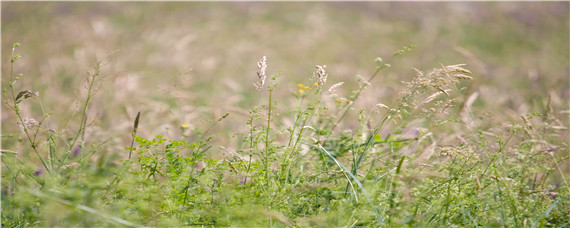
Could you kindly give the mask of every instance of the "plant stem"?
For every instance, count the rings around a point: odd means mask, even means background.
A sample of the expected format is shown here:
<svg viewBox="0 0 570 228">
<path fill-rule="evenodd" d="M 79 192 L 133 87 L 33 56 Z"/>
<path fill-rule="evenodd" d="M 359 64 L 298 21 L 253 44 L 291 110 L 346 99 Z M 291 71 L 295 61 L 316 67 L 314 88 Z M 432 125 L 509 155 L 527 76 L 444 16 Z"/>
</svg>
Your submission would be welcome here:
<svg viewBox="0 0 570 228">
<path fill-rule="evenodd" d="M 30 143 L 32 148 L 36 154 L 40 159 L 42 163 L 48 172 L 49 173 L 51 173 L 51 169 L 49 169 L 49 167 L 46 161 L 41 155 L 37 149 L 37 146 L 35 142 L 35 136 L 32 138 L 24 121 L 22 117 L 21 113 L 16 96 L 14 92 L 13 86 L 15 82 L 13 78 L 13 66 L 16 59 L 14 55 L 15 49 L 15 45 L 12 50 L 11 56 L 10 69 L 10 76 L 9 87 L 12 98 L 13 104 L 13 109 L 15 112 L 18 119 L 22 125 L 22 128 L 27 138 Z M 36 127 L 39 129 L 41 124 L 40 124 Z M 43 123 L 43 118 L 42 120 L 40 123 Z M 36 137 L 37 135 L 37 130 L 36 132 Z"/>
<path fill-rule="evenodd" d="M 264 157 L 265 161 L 265 166 L 266 178 L 269 184 L 269 137 L 269 133 L 271 120 L 272 104 L 272 94 L 273 88 L 271 88 L 269 89 L 268 112 L 267 125 L 265 141 L 265 153 Z"/>
<path fill-rule="evenodd" d="M 354 103 L 355 100 L 359 98 L 360 95 L 366 87 L 378 74 L 382 69 L 387 68 L 383 66 L 379 66 L 369 79 L 362 85 L 361 85 L 359 89 L 352 99 L 352 102 L 347 105 L 343 111 L 342 115 L 341 116 L 335 123 L 331 128 L 329 135 L 330 136 L 334 130 L 340 123 L 342 120 L 347 114 L 350 109 Z M 321 143 L 325 144 L 323 143 L 330 137 L 328 137 Z"/>
<path fill-rule="evenodd" d="M 133 129 L 132 135 L 132 139 L 130 148 L 129 153 L 129 160 L 130 160 L 133 149 L 134 143 L 136 136 L 138 126 L 140 117 L 140 110 L 137 114 L 137 116 L 135 118 Z"/>
<path fill-rule="evenodd" d="M 70 150 L 72 150 L 74 146 L 75 146 L 80 135 L 85 131 L 87 119 L 87 111 L 90 101 L 92 94 L 93 84 L 94 86 L 95 78 L 100 74 L 101 62 L 100 60 L 95 67 L 95 71 L 88 79 L 89 84 L 88 88 L 87 97 L 85 103 L 83 107 L 81 120 L 80 129 L 79 129 L 70 146 Z"/>
</svg>

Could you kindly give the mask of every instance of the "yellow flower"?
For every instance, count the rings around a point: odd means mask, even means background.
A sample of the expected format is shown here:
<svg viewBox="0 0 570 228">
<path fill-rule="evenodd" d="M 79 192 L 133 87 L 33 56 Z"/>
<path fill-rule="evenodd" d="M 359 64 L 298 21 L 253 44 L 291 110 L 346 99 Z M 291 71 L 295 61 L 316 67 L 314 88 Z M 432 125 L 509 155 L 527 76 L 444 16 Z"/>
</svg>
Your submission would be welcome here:
<svg viewBox="0 0 570 228">
<path fill-rule="evenodd" d="M 299 82 L 298 87 L 303 88 L 304 86 L 304 85 L 300 83 Z"/>
<path fill-rule="evenodd" d="M 314 86 L 318 86 L 319 84 L 320 83 L 316 82 L 315 81 Z"/>
<path fill-rule="evenodd" d="M 184 123 L 180 126 L 183 128 L 187 128 L 190 126 L 186 123 Z"/>
<path fill-rule="evenodd" d="M 304 89 L 307 90 L 311 90 L 312 88 L 313 87 L 305 86 Z"/>
<path fill-rule="evenodd" d="M 304 92 L 304 90 L 303 89 L 299 89 L 298 92 L 298 93 L 303 94 Z"/>
</svg>

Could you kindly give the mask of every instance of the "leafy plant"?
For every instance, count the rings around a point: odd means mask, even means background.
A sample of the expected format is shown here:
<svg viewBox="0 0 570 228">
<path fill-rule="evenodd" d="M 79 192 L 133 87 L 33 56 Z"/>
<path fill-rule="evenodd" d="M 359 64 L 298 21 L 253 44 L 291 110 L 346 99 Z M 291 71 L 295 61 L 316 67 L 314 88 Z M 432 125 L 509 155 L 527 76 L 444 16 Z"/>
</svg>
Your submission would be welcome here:
<svg viewBox="0 0 570 228">
<path fill-rule="evenodd" d="M 48 115 L 36 123 L 27 122 L 20 106 L 25 99 L 34 98 L 39 100 L 37 93 L 27 89 L 16 94 L 15 82 L 22 76 L 13 77 L 12 69 L 16 59 L 14 44 L 11 60 L 10 82 L 4 92 L 4 103 L 12 110 L 20 125 L 23 139 L 8 145 L 22 145 L 32 150 L 38 160 L 25 160 L 27 154 L 2 149 L 2 224 L 9 227 L 30 226 L 364 226 L 370 227 L 399 226 L 506 226 L 523 227 L 568 226 L 569 188 L 562 165 L 569 157 L 558 154 L 569 149 L 565 143 L 549 138 L 564 127 L 548 101 L 544 112 L 521 116 L 518 120 L 499 126 L 480 124 L 465 95 L 460 82 L 472 79 L 471 72 L 462 65 L 441 65 L 427 73 L 414 68 L 415 78 L 405 84 L 395 104 L 389 106 L 383 103 L 355 111 L 354 106 L 374 78 L 391 65 L 377 57 L 375 71 L 366 81 L 361 77 L 357 78 L 358 86 L 350 96 L 343 97 L 335 92 L 344 82 L 327 85 L 330 78 L 325 65 L 316 65 L 309 82 L 297 83 L 292 94 L 296 103 L 295 108 L 282 104 L 283 97 L 273 96 L 279 89 L 278 77 L 287 73 L 277 73 L 266 83 L 268 60 L 265 56 L 259 60 L 256 87 L 262 96 L 261 105 L 250 108 L 244 127 L 248 134 L 236 138 L 238 147 L 217 145 L 211 130 L 230 115 L 225 114 L 203 131 L 184 125 L 182 129 L 195 131 L 176 140 L 160 135 L 148 139 L 136 131 L 147 124 L 137 112 L 128 146 L 118 151 L 99 147 L 106 142 L 89 141 L 83 136 L 88 128 L 86 113 L 92 96 L 97 92 L 95 80 L 100 78 L 102 63 L 97 61 L 95 73 L 89 75 L 86 100 L 80 111 L 79 129 L 66 139 L 61 139 L 62 135 L 42 128 Z M 552 175 L 559 175 L 562 182 L 556 186 L 548 183 Z M 396 57 L 412 50 L 413 46 L 407 46 L 391 55 Z M 34 167 L 34 163 L 42 163 L 41 169 Z M 356 115 L 358 120 L 347 119 Z"/>
</svg>

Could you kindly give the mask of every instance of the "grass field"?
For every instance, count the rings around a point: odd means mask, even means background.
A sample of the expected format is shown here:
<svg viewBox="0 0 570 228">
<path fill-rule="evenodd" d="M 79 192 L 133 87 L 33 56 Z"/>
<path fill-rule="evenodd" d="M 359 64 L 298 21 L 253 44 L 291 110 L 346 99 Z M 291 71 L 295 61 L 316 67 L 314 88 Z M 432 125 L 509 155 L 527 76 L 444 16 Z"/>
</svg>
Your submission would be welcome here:
<svg viewBox="0 0 570 228">
<path fill-rule="evenodd" d="M 180 226 L 293 227 L 453 227 L 457 226 L 570 227 L 569 149 L 570 99 L 570 3 L 564 2 L 144 2 L 1 2 L 2 119 L 1 123 L 2 173 L 2 225 L 8 227 Z"/>
</svg>

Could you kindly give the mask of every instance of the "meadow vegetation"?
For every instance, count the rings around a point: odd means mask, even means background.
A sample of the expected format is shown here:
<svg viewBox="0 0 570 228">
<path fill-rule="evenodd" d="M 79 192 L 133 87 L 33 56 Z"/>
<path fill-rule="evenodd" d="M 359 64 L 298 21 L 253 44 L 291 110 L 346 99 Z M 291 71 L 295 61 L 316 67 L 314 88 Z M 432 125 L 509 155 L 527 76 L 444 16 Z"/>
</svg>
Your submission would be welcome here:
<svg viewBox="0 0 570 228">
<path fill-rule="evenodd" d="M 278 3 L 26 3 L 2 3 L 2 139 L 1 222 L 6 227 L 194 226 L 279 227 L 453 227 L 457 226 L 570 227 L 569 148 L 569 5 L 565 3 Z"/>
</svg>

